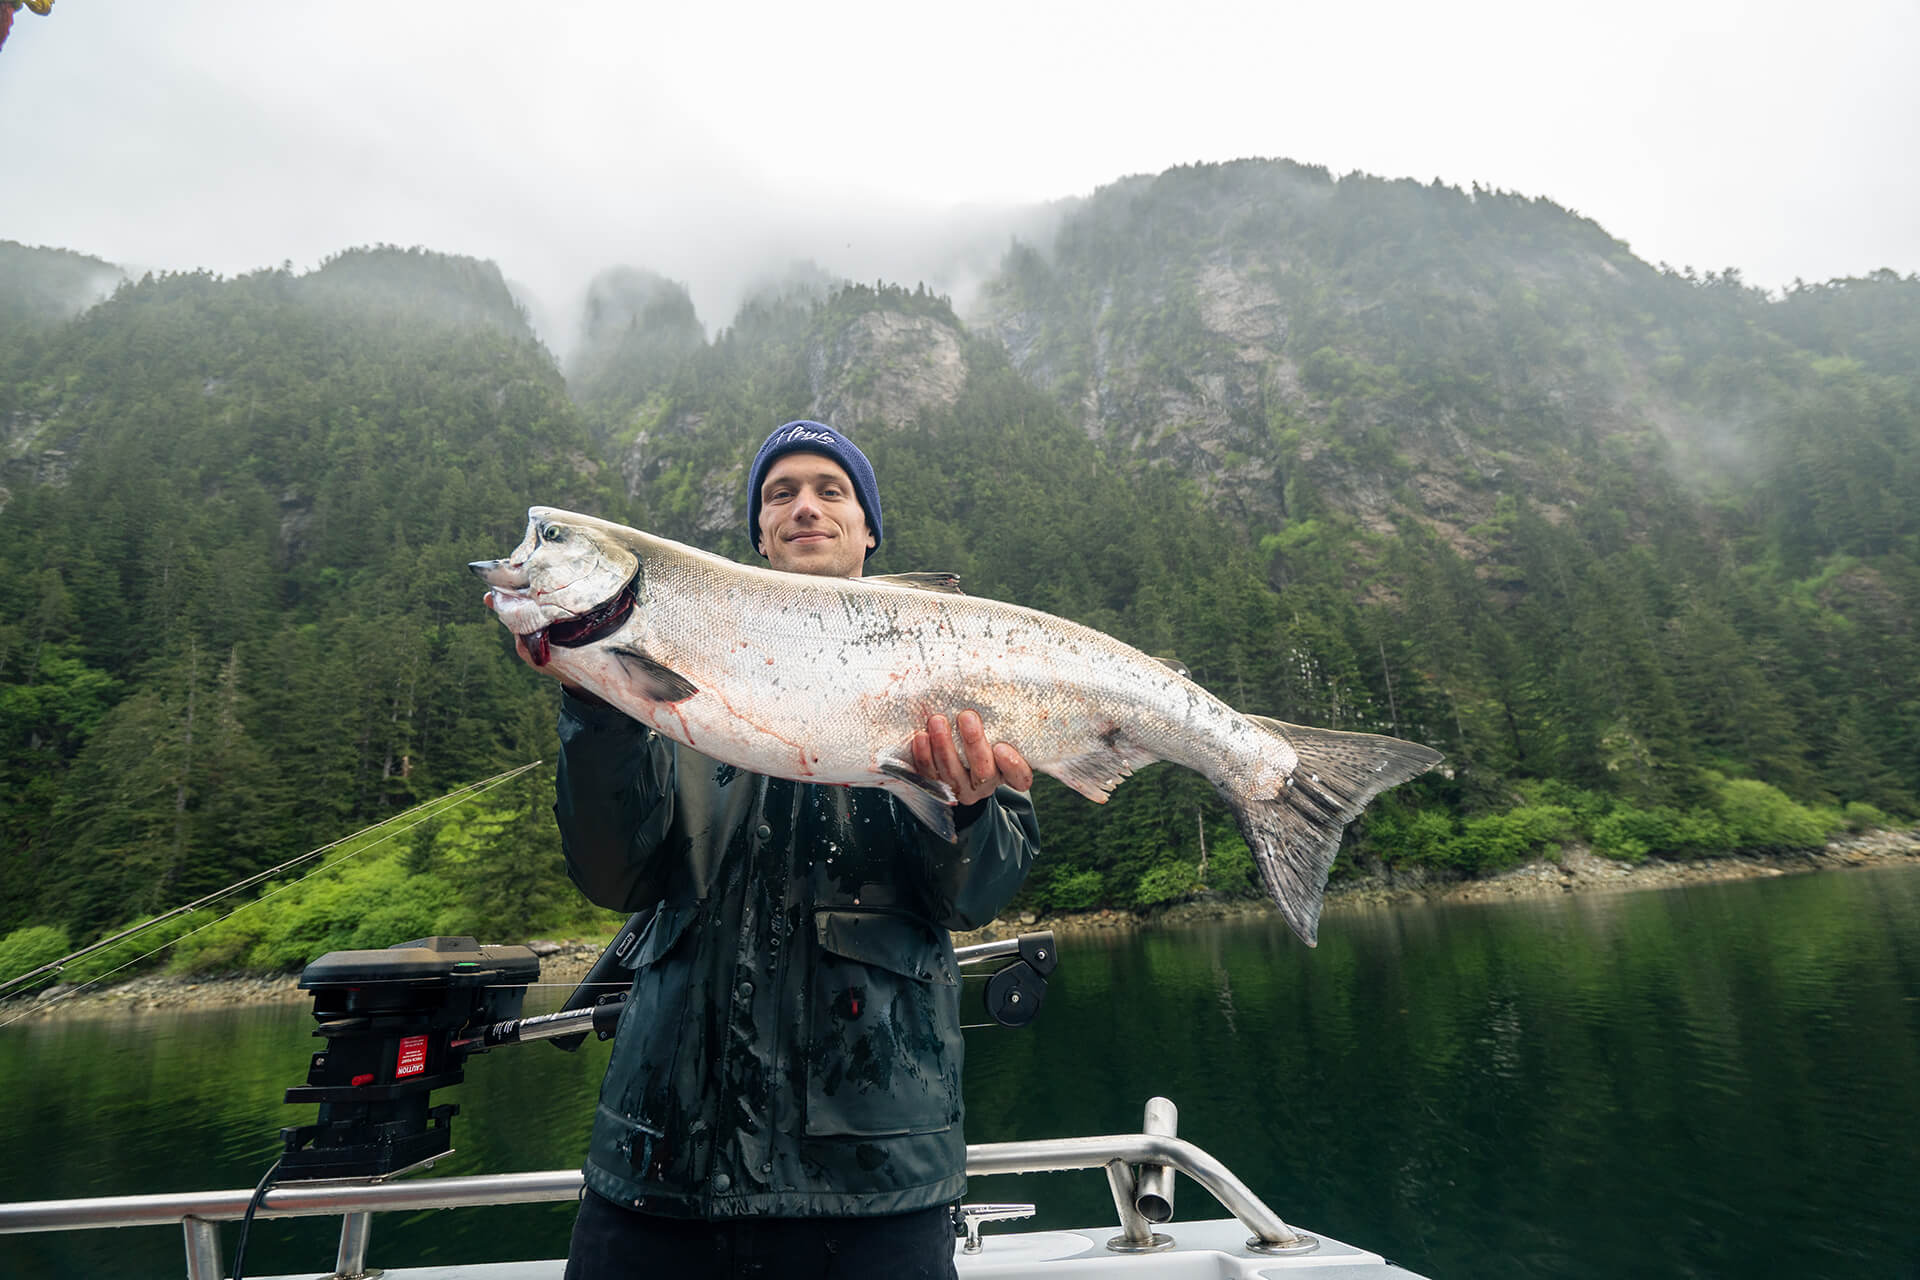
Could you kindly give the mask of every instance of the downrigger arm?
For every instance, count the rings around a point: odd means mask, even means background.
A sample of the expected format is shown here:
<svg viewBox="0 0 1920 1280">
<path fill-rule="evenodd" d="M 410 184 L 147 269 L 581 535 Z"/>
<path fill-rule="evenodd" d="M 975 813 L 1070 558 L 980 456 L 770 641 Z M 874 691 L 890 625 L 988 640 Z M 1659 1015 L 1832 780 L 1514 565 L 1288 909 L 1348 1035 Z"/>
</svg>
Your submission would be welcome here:
<svg viewBox="0 0 1920 1280">
<path fill-rule="evenodd" d="M 317 1123 L 283 1128 L 278 1181 L 389 1178 L 430 1163 L 449 1152 L 455 1104 L 428 1105 L 432 1090 L 461 1083 L 468 1054 L 539 1039 L 576 1049 L 590 1031 L 603 1040 L 613 1037 L 627 994 L 595 994 L 615 984 L 649 917 L 643 911 L 629 920 L 557 1013 L 519 1017 L 526 986 L 539 978 L 540 959 L 524 946 L 484 945 L 465 937 L 433 937 L 406 942 L 387 949 L 331 952 L 306 966 L 299 985 L 313 992 L 316 1034 L 328 1043 L 312 1057 L 306 1085 L 286 1090 L 287 1103 L 319 1103 Z M 1058 959 L 1050 930 L 955 949 L 961 967 L 1009 960 L 987 978 L 983 997 L 987 1013 L 997 1025 L 1018 1028 L 1033 1022 Z"/>
</svg>

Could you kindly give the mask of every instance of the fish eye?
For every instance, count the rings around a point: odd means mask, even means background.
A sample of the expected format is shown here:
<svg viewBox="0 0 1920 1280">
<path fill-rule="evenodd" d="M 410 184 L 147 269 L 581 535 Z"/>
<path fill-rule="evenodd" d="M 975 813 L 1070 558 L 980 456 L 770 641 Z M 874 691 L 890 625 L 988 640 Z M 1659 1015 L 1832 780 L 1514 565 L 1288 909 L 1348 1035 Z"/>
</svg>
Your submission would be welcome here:
<svg viewBox="0 0 1920 1280">
<path fill-rule="evenodd" d="M 548 541 L 558 541 L 564 538 L 564 530 L 556 524 L 547 524 L 540 531 L 542 539 Z"/>
</svg>

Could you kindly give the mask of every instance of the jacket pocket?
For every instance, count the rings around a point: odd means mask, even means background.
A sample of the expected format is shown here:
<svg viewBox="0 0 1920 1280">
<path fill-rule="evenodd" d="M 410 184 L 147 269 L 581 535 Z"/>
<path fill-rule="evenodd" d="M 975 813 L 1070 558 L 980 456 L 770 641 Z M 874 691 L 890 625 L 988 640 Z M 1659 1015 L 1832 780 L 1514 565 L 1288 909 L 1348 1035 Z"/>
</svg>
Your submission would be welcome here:
<svg viewBox="0 0 1920 1280">
<path fill-rule="evenodd" d="M 657 1129 L 671 1119 L 671 1090 L 674 1071 L 688 1022 L 691 967 L 680 945 L 700 913 L 695 905 L 673 907 L 664 903 L 657 908 L 633 950 L 622 963 L 634 973 L 633 983 L 615 1035 L 623 1051 L 615 1055 L 603 1089 L 603 1101 L 615 1103 L 626 1118 Z"/>
<path fill-rule="evenodd" d="M 805 1132 L 815 1136 L 882 1136 L 943 1131 L 959 1121 L 961 1045 L 958 1027 L 958 978 L 948 945 L 932 926 L 901 916 L 873 911 L 817 911 L 814 918 L 819 955 L 811 976 Z"/>
</svg>

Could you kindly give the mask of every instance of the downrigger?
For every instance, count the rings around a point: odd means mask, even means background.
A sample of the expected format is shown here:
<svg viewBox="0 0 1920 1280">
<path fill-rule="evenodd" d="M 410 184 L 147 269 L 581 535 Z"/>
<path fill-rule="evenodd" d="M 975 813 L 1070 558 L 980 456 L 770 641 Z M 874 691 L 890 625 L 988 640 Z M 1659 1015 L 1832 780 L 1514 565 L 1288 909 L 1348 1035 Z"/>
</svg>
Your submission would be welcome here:
<svg viewBox="0 0 1920 1280">
<path fill-rule="evenodd" d="M 286 1090 L 287 1103 L 320 1105 L 316 1123 L 282 1128 L 283 1152 L 272 1181 L 383 1180 L 432 1163 L 450 1151 L 456 1104 L 431 1102 L 432 1091 L 462 1082 L 467 1056 L 501 1046 L 543 1039 L 571 1051 L 590 1033 L 611 1039 L 626 997 L 622 962 L 636 944 L 650 916 L 645 911 L 629 920 L 557 1013 L 519 1017 L 527 985 L 539 980 L 540 959 L 524 945 L 483 945 L 467 937 L 431 937 L 383 949 L 330 952 L 307 965 L 298 985 L 312 992 L 316 1034 L 326 1045 L 312 1056 L 306 1084 Z M 1005 961 L 984 982 L 983 1004 L 994 1024 L 1024 1027 L 1038 1014 L 1057 960 L 1051 931 L 956 949 L 962 967 Z"/>
</svg>

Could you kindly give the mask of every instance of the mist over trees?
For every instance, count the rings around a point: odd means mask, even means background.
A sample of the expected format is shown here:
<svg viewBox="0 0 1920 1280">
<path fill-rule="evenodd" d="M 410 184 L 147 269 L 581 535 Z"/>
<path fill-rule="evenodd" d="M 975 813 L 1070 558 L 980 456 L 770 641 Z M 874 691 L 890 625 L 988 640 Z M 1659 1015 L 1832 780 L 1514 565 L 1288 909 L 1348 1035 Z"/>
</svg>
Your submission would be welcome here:
<svg viewBox="0 0 1920 1280">
<path fill-rule="evenodd" d="M 1622 859 L 1819 843 L 1831 830 L 1912 816 L 1920 804 L 1920 281 L 1888 273 L 1761 294 L 1730 272 L 1700 276 L 1642 264 L 1600 228 L 1547 202 L 1252 161 L 1117 182 L 1073 210 L 1047 244 L 1015 244 L 966 317 L 926 289 L 889 283 L 769 289 L 709 336 L 682 287 L 634 268 L 599 278 L 564 378 L 492 265 L 418 250 L 349 250 L 312 272 L 147 277 L 77 316 L 45 302 L 106 264 L 0 244 L 0 382 L 5 544 L 15 551 L 19 606 L 0 629 L 0 933 L 36 925 L 81 941 L 551 750 L 554 688 L 516 661 L 463 564 L 510 547 L 531 502 L 589 510 L 746 560 L 745 467 L 768 428 L 796 416 L 823 417 L 861 441 L 882 477 L 888 535 L 873 571 L 955 570 L 969 591 L 1048 609 L 1173 657 L 1233 705 L 1282 719 L 1415 738 L 1447 752 L 1448 766 L 1380 800 L 1350 835 L 1338 870 L 1410 864 L 1474 874 L 1581 840 Z M 515 937 L 593 926 L 562 874 L 539 770 L 184 948 L 202 966 L 288 965 L 331 945 L 379 945 L 439 928 Z M 1047 847 L 1022 903 L 1040 909 L 1157 905 L 1202 891 L 1254 895 L 1251 859 L 1205 781 L 1173 767 L 1143 771 L 1098 809 L 1047 780 L 1035 788 Z"/>
</svg>

